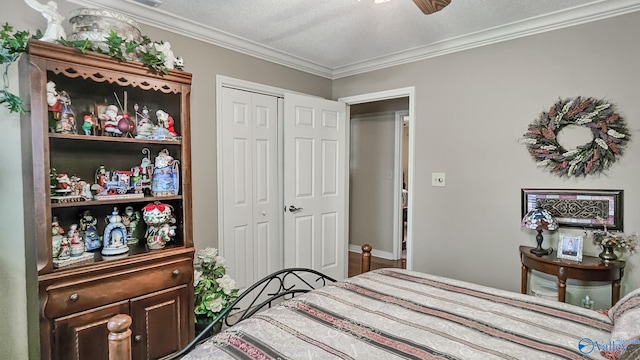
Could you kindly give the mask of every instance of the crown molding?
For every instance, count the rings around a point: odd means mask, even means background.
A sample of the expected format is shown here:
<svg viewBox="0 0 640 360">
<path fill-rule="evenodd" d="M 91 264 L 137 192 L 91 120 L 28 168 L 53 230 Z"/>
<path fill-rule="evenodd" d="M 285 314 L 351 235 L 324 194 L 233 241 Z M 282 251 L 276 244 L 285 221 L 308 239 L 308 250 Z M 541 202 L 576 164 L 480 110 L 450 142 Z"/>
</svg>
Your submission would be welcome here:
<svg viewBox="0 0 640 360">
<path fill-rule="evenodd" d="M 67 0 L 84 7 L 99 8 L 120 12 L 125 14 L 139 23 L 158 28 L 224 48 L 311 74 L 331 79 L 333 75 L 332 69 L 287 53 L 263 45 L 258 43 L 175 15 L 158 8 L 150 7 L 131 0 Z"/>
<path fill-rule="evenodd" d="M 578 25 L 639 11 L 640 7 L 640 0 L 620 0 L 613 1 L 601 0 L 601 1 L 556 12 L 532 18 L 445 40 L 422 47 L 415 48 L 374 59 L 333 69 L 333 75 L 332 79 L 336 79 L 422 60 L 483 46 Z"/>
<path fill-rule="evenodd" d="M 640 10 L 640 0 L 604 0 L 524 20 L 445 40 L 425 46 L 412 49 L 365 61 L 335 68 L 330 68 L 308 60 L 263 45 L 169 13 L 157 8 L 146 6 L 132 0 L 68 0 L 81 6 L 102 8 L 122 12 L 140 23 L 169 31 L 201 41 L 294 69 L 333 80 L 363 73 L 431 58 L 465 50 L 568 27 L 635 12 Z"/>
</svg>

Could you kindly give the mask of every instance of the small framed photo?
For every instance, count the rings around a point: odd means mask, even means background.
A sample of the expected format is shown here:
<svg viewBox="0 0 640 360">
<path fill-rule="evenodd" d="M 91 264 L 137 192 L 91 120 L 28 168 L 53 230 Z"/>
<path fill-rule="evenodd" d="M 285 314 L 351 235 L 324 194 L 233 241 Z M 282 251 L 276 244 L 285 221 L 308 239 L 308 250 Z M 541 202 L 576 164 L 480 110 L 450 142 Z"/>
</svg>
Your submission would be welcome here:
<svg viewBox="0 0 640 360">
<path fill-rule="evenodd" d="M 104 103 L 95 103 L 94 106 L 94 110 L 95 116 L 98 116 L 105 113 L 107 109 L 108 105 L 106 102 Z"/>
<path fill-rule="evenodd" d="M 559 236 L 557 252 L 557 258 L 581 262 L 583 254 L 583 237 L 579 236 L 563 234 L 561 233 Z"/>
</svg>

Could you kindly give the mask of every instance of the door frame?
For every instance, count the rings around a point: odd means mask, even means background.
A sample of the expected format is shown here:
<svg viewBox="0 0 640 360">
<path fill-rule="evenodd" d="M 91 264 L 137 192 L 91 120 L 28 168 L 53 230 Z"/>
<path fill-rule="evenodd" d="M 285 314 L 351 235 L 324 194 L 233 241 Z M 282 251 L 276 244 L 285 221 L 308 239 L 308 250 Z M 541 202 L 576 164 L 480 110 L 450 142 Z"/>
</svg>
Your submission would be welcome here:
<svg viewBox="0 0 640 360">
<path fill-rule="evenodd" d="M 350 121 L 350 105 L 405 97 L 409 98 L 409 143 L 408 189 L 407 250 L 406 268 L 411 270 L 413 265 L 412 256 L 412 242 L 413 236 L 412 225 L 412 217 L 414 173 L 413 161 L 414 157 L 414 140 L 415 112 L 414 108 L 415 86 L 408 87 L 339 98 L 337 100 L 345 103 L 347 107 L 346 118 Z M 222 197 L 224 190 L 221 185 L 222 171 L 221 167 L 222 159 L 221 123 L 222 119 L 221 108 L 221 93 L 222 87 L 227 87 L 270 95 L 283 98 L 285 93 L 295 93 L 310 96 L 312 95 L 230 77 L 217 74 L 216 79 L 216 130 L 217 142 L 216 146 L 217 190 L 218 199 Z M 223 224 L 224 217 L 223 204 L 218 200 L 218 248 L 221 254 L 224 250 L 224 244 L 221 224 Z M 278 172 L 283 173 L 283 146 L 281 141 L 278 147 Z M 345 196 L 345 210 L 349 212 L 349 190 L 348 185 Z M 284 182 L 280 175 L 278 186 L 282 194 L 284 190 Z M 350 141 L 347 141 L 345 157 L 349 160 L 350 148 Z M 278 126 L 280 130 L 283 126 L 283 115 L 278 115 Z M 283 227 L 284 219 L 284 212 L 280 212 L 279 217 L 279 222 Z M 278 200 L 281 208 L 284 208 L 284 199 L 282 195 Z M 350 140 L 350 126 L 346 126 L 346 137 Z M 349 223 L 345 222 L 345 233 L 349 233 Z M 348 244 L 344 249 L 346 260 L 348 257 Z M 349 176 L 347 172 L 345 181 L 349 182 Z M 279 101 L 279 111 L 282 105 Z"/>
<path fill-rule="evenodd" d="M 404 138 L 403 134 L 404 118 L 409 116 L 409 110 L 395 111 L 395 125 L 394 162 L 394 220 L 393 227 L 394 231 L 393 246 L 393 255 L 394 259 L 400 259 L 402 251 L 402 237 L 404 225 L 402 207 L 402 192 L 403 178 L 402 174 L 403 166 L 403 152 Z"/>
<path fill-rule="evenodd" d="M 400 88 L 370 93 L 338 98 L 338 101 L 346 102 L 347 108 L 347 117 L 350 122 L 350 106 L 358 104 L 407 97 L 409 98 L 409 107 L 408 114 L 410 119 L 409 123 L 408 164 L 408 199 L 407 210 L 408 214 L 407 223 L 407 240 L 406 245 L 407 251 L 406 268 L 410 270 L 413 268 L 413 249 L 412 245 L 413 233 L 412 229 L 413 199 L 414 192 L 412 190 L 414 182 L 414 155 L 415 133 L 414 129 L 415 125 L 415 86 Z M 347 204 L 346 209 L 349 209 L 349 189 L 347 188 L 346 200 Z M 350 139 L 350 126 L 347 126 L 347 139 Z M 350 141 L 348 141 L 348 145 L 346 150 L 349 156 L 350 150 Z M 371 252 L 375 256 L 375 249 Z"/>
</svg>

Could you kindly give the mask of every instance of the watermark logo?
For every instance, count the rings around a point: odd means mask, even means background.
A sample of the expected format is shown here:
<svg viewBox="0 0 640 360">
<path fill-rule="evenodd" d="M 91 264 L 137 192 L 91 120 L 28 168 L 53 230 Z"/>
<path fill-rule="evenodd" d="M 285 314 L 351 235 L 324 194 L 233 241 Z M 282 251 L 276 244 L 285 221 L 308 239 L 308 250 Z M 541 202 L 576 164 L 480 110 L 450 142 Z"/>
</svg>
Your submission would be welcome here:
<svg viewBox="0 0 640 360">
<path fill-rule="evenodd" d="M 587 355 L 593 352 L 594 350 L 608 352 L 612 352 L 621 354 L 625 353 L 628 345 L 633 344 L 640 344 L 640 340 L 637 339 L 633 340 L 619 340 L 599 341 L 593 340 L 590 338 L 583 338 L 578 341 L 577 347 L 579 351 L 584 354 Z"/>
<path fill-rule="evenodd" d="M 582 338 L 578 343 L 578 348 L 581 353 L 585 354 L 589 354 L 594 350 L 595 346 L 593 341 L 589 338 Z"/>
</svg>

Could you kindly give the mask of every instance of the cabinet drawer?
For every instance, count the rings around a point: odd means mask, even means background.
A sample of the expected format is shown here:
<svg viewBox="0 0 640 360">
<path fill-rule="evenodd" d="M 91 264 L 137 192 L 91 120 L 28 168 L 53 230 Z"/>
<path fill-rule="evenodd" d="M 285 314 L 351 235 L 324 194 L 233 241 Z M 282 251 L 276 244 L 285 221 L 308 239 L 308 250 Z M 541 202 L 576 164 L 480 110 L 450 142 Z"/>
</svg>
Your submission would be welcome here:
<svg viewBox="0 0 640 360">
<path fill-rule="evenodd" d="M 44 310 L 44 315 L 49 319 L 70 314 L 138 296 L 182 284 L 193 283 L 193 269 L 191 259 L 179 259 L 172 261 L 107 273 L 102 275 L 86 277 L 75 281 L 60 281 L 47 286 Z"/>
</svg>

